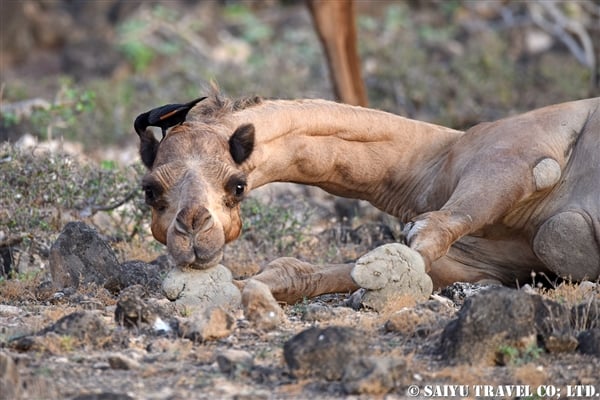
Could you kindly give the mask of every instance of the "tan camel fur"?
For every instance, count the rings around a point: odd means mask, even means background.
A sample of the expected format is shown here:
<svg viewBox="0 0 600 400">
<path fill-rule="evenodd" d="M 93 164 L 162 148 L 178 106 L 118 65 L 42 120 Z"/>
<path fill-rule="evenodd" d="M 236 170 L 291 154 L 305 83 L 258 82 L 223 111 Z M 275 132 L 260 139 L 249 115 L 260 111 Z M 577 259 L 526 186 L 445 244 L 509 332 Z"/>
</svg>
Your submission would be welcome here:
<svg viewBox="0 0 600 400">
<path fill-rule="evenodd" d="M 152 207 L 152 231 L 156 239 L 166 244 L 176 263 L 203 269 L 220 262 L 225 244 L 237 238 L 242 226 L 239 204 L 250 190 L 271 182 L 293 182 L 318 186 L 335 195 L 367 200 L 382 210 L 407 222 L 407 244 L 421 254 L 436 288 L 457 281 L 473 282 L 490 279 L 509 284 L 526 281 L 533 271 L 581 280 L 600 277 L 600 97 L 555 105 L 490 123 L 483 123 L 463 132 L 378 111 L 320 100 L 281 100 L 263 101 L 257 98 L 235 101 L 225 100 L 214 94 L 191 110 L 186 123 L 172 129 L 160 145 L 149 130 L 141 135 L 140 153 L 149 170 L 142 182 L 148 204 Z M 319 267 L 282 258 L 254 278 L 265 282 L 279 301 L 291 301 L 328 292 L 345 292 L 357 288 L 350 277 L 353 264 Z"/>
<path fill-rule="evenodd" d="M 355 22 L 355 9 L 353 0 L 307 0 L 306 2 L 312 17 L 315 28 L 320 40 L 327 59 L 331 79 L 336 98 L 342 102 L 353 105 L 367 106 L 368 102 L 364 82 L 361 76 L 360 63 L 357 46 L 357 36 Z"/>
</svg>

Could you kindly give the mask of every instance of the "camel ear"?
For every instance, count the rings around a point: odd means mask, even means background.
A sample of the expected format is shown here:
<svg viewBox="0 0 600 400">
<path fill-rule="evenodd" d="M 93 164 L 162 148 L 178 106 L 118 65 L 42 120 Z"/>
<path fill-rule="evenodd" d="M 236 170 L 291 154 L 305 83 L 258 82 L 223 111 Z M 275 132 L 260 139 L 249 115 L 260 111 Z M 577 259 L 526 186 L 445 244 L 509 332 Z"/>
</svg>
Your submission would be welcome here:
<svg viewBox="0 0 600 400">
<path fill-rule="evenodd" d="M 152 166 L 156 157 L 156 156 L 160 142 L 155 138 L 154 134 L 151 130 L 147 129 L 139 133 L 140 141 L 140 148 L 139 152 L 143 163 L 149 170 Z"/>
<path fill-rule="evenodd" d="M 255 129 L 253 124 L 243 124 L 238 127 L 230 138 L 229 141 L 230 152 L 234 161 L 238 164 L 240 164 L 246 160 L 251 154 L 254 148 L 255 134 Z"/>
</svg>

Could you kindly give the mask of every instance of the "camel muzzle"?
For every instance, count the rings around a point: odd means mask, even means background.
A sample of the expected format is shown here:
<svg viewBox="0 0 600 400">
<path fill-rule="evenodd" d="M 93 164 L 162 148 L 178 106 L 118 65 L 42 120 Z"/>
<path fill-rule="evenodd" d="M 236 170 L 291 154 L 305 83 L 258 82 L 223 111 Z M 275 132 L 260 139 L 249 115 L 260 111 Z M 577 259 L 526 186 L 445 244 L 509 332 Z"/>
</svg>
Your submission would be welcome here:
<svg viewBox="0 0 600 400">
<path fill-rule="evenodd" d="M 223 249 L 225 242 L 223 231 L 219 224 L 215 223 L 215 219 L 205 207 L 199 206 L 193 208 L 187 207 L 182 208 L 177 214 L 167 235 L 167 246 L 170 254 L 178 266 L 199 269 L 205 269 L 213 266 L 219 263 L 223 256 Z"/>
</svg>

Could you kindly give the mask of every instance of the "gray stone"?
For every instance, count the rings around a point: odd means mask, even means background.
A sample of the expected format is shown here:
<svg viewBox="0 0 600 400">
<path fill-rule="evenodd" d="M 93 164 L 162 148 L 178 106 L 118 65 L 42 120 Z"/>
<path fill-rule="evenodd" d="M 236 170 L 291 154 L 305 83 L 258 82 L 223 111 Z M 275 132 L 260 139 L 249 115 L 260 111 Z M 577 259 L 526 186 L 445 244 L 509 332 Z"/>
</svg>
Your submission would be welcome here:
<svg viewBox="0 0 600 400">
<path fill-rule="evenodd" d="M 363 357 L 351 361 L 345 368 L 342 379 L 344 391 L 349 394 L 383 395 L 401 384 L 406 373 L 406 363 L 403 359 L 388 357 Z"/>
<path fill-rule="evenodd" d="M 409 298 L 417 302 L 425 300 L 431 295 L 433 288 L 431 278 L 426 274 L 424 261 L 419 253 L 402 244 L 395 243 L 381 246 L 375 249 L 358 259 L 352 273 L 352 278 L 357 285 L 367 290 L 362 299 L 364 306 L 380 311 L 384 309 L 390 302 L 403 298 Z"/>
<path fill-rule="evenodd" d="M 210 309 L 216 307 L 222 307 L 226 309 L 231 310 L 238 308 L 241 303 L 241 295 L 240 291 L 233 281 L 231 272 L 225 267 L 221 265 L 218 265 L 204 270 L 177 267 L 171 270 L 165 278 L 162 286 L 163 292 L 168 299 L 178 304 L 194 309 Z"/>
<path fill-rule="evenodd" d="M 140 363 L 132 358 L 121 354 L 111 354 L 107 358 L 110 368 L 114 369 L 127 370 L 135 370 L 140 368 Z"/>
<path fill-rule="evenodd" d="M 161 270 L 158 264 L 148 263 L 137 260 L 131 260 L 123 263 L 118 266 L 118 273 L 111 277 L 105 282 L 104 287 L 112 293 L 115 294 L 128 287 L 139 284 L 144 287 L 148 291 L 152 293 L 161 293 L 162 285 L 162 274 L 168 272 Z"/>
<path fill-rule="evenodd" d="M 420 307 L 413 307 L 411 308 L 404 308 L 391 314 L 385 324 L 386 331 L 399 333 L 406 336 L 414 336 L 419 329 L 425 326 L 428 326 L 438 319 L 438 314 L 432 310 Z"/>
<path fill-rule="evenodd" d="M 463 305 L 466 299 L 484 290 L 486 290 L 492 287 L 496 287 L 501 285 L 480 284 L 478 283 L 456 282 L 452 284 L 441 289 L 440 294 L 441 295 L 451 300 L 455 304 L 459 306 Z M 527 289 L 523 290 L 528 293 Z M 526 285 L 523 287 L 526 288 Z"/>
<path fill-rule="evenodd" d="M 201 342 L 223 338 L 229 336 L 232 332 L 235 325 L 235 318 L 225 310 L 219 307 L 209 309 L 204 309 L 196 311 L 189 317 L 179 319 L 178 336 L 186 338 L 195 341 L 201 341 Z"/>
<path fill-rule="evenodd" d="M 273 330 L 280 326 L 285 319 L 285 314 L 273 296 L 268 286 L 262 282 L 252 279 L 248 279 L 245 284 L 242 294 L 242 302 L 245 316 L 252 324 L 255 328 L 266 331 Z"/>
<path fill-rule="evenodd" d="M 139 328 L 147 324 L 152 325 L 160 316 L 160 309 L 157 304 L 149 301 L 147 289 L 140 285 L 133 285 L 123 290 L 118 298 L 115 310 L 115 321 L 120 325 Z"/>
<path fill-rule="evenodd" d="M 493 365 L 498 362 L 502 362 L 500 349 L 513 348 L 521 353 L 538 345 L 537 336 L 543 341 L 547 338 L 570 330 L 569 311 L 564 306 L 536 295 L 531 295 L 521 291 L 500 287 L 496 287 L 481 292 L 467 299 L 455 319 L 446 326 L 442 334 L 441 351 L 450 362 Z"/>
<path fill-rule="evenodd" d="M 82 284 L 94 283 L 101 286 L 110 278 L 119 274 L 119 264 L 114 252 L 106 241 L 100 237 L 96 230 L 81 222 L 68 222 L 57 239 L 53 244 L 50 251 L 49 264 L 52 281 L 55 287 L 60 289 L 69 287 L 77 288 Z"/>
<path fill-rule="evenodd" d="M 569 353 L 574 351 L 578 346 L 578 342 L 577 338 L 570 334 L 558 334 L 556 335 L 552 334 L 545 338 L 544 347 L 551 353 Z"/>
<path fill-rule="evenodd" d="M 593 355 L 600 358 L 600 328 L 595 328 L 585 331 L 581 332 L 578 336 L 579 345 L 578 349 L 580 353 Z"/>
<path fill-rule="evenodd" d="M 316 304 L 308 304 L 303 311 L 301 319 L 308 322 L 325 321 L 331 320 L 337 318 L 347 316 L 353 312 L 350 308 L 346 307 L 332 307 L 328 305 L 322 304 Z"/>
<path fill-rule="evenodd" d="M 363 333 L 353 328 L 337 326 L 331 326 L 324 328 L 312 327 L 294 336 L 284 344 L 284 358 L 292 375 L 298 378 L 315 376 L 329 380 L 340 380 L 344 374 L 345 368 L 351 361 L 357 359 L 367 350 L 368 344 Z"/>
<path fill-rule="evenodd" d="M 100 313 L 91 311 L 78 311 L 64 316 L 54 323 L 38 332 L 37 335 L 44 335 L 51 332 L 62 336 L 71 336 L 81 340 L 88 340 L 94 343 L 98 343 L 108 336 L 110 332 L 103 319 Z"/>
<path fill-rule="evenodd" d="M 128 395 L 123 393 L 107 392 L 103 392 L 99 393 L 89 393 L 76 396 L 70 400 L 134 400 L 134 398 Z"/>
<path fill-rule="evenodd" d="M 254 365 L 253 356 L 249 352 L 241 350 L 227 349 L 219 353 L 216 358 L 220 371 L 231 376 L 234 376 L 241 371 L 250 369 Z"/>
</svg>

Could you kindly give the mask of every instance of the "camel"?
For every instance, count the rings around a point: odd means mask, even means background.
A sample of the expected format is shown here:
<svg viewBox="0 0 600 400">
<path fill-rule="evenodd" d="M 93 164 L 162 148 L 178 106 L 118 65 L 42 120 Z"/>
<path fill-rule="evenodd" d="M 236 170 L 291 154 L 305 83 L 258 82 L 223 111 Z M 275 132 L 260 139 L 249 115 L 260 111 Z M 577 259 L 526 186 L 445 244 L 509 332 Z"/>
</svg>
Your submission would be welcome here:
<svg viewBox="0 0 600 400">
<path fill-rule="evenodd" d="M 334 195 L 367 200 L 374 206 L 406 222 L 406 244 L 423 258 L 427 271 L 437 289 L 457 281 L 476 282 L 491 280 L 509 285 L 530 280 L 532 271 L 578 280 L 600 278 L 600 97 L 554 105 L 459 131 L 429 123 L 412 120 L 386 112 L 320 100 L 266 100 L 251 98 L 233 101 L 214 93 L 191 110 L 187 121 L 171 129 L 160 143 L 149 130 L 140 133 L 140 155 L 148 170 L 141 183 L 152 212 L 151 229 L 154 237 L 165 245 L 177 265 L 203 269 L 220 263 L 225 245 L 238 237 L 242 229 L 241 203 L 249 191 L 271 182 L 292 182 L 317 186 Z M 318 266 L 284 257 L 254 277 L 268 286 L 276 300 L 292 303 L 300 299 L 333 292 L 349 292 L 358 288 L 351 276 L 353 264 Z"/>
<path fill-rule="evenodd" d="M 335 96 L 337 100 L 351 105 L 367 106 L 368 102 L 365 85 L 361 76 L 360 63 L 357 47 L 357 36 L 355 22 L 355 5 L 353 0 L 307 0 L 306 3 L 311 14 L 315 28 L 327 59 L 330 77 L 332 82 Z"/>
</svg>

